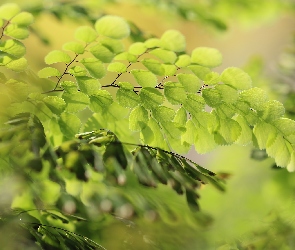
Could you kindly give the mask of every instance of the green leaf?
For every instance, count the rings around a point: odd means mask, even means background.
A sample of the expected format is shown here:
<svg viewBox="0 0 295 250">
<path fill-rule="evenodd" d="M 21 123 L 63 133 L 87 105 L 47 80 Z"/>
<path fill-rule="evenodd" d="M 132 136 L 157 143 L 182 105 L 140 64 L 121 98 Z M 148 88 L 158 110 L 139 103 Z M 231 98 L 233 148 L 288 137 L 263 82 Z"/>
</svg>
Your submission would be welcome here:
<svg viewBox="0 0 295 250">
<path fill-rule="evenodd" d="M 27 61 L 25 58 L 21 58 L 14 60 L 10 62 L 5 65 L 7 68 L 17 72 L 20 72 L 26 70 L 27 66 L 28 66 Z"/>
<path fill-rule="evenodd" d="M 245 90 L 240 93 L 239 98 L 240 100 L 249 104 L 251 108 L 255 109 L 256 110 L 263 110 L 263 106 L 268 100 L 267 96 L 265 91 L 259 88 L 255 87 L 248 90 Z"/>
<path fill-rule="evenodd" d="M 136 56 L 131 54 L 128 52 L 123 52 L 121 53 L 117 55 L 116 55 L 114 59 L 117 60 L 125 60 L 129 62 L 137 62 L 137 58 Z"/>
<path fill-rule="evenodd" d="M 241 133 L 237 140 L 234 142 L 240 145 L 246 146 L 252 142 L 252 134 L 253 136 L 252 130 L 247 122 L 244 117 L 240 115 L 236 115 L 238 116 L 233 117 L 233 121 L 234 120 L 239 123 L 239 124 L 241 128 Z"/>
<path fill-rule="evenodd" d="M 230 104 L 225 103 L 221 101 L 220 101 L 220 99 L 215 101 L 217 102 L 216 103 L 219 101 L 219 104 L 216 104 L 215 104 L 215 108 L 214 112 L 216 112 L 216 115 L 222 119 L 231 118 L 236 114 L 236 110 L 234 106 Z M 214 103 L 214 100 L 213 101 Z"/>
<path fill-rule="evenodd" d="M 251 88 L 252 84 L 252 81 L 249 75 L 242 70 L 242 69 L 234 67 L 231 67 L 224 70 L 221 75 L 221 81 L 226 84 L 231 86 L 239 90 L 245 90 Z"/>
<path fill-rule="evenodd" d="M 269 147 L 267 144 L 266 150 L 267 154 L 275 159 L 277 166 L 286 167 L 287 167 L 291 160 L 291 154 L 294 153 L 294 149 L 291 148 L 291 147 L 282 136 L 278 135 L 274 141 L 274 143 L 273 141 Z"/>
<path fill-rule="evenodd" d="M 272 124 L 286 137 L 290 135 L 295 134 L 295 121 L 287 118 L 279 118 L 279 119 L 272 121 Z"/>
<path fill-rule="evenodd" d="M 178 74 L 177 77 L 178 81 L 181 83 L 184 88 L 186 92 L 196 93 L 200 88 L 202 85 L 201 81 L 200 80 L 197 76 L 190 74 L 186 74 L 180 73 L 182 74 Z"/>
<path fill-rule="evenodd" d="M 89 104 L 90 109 L 94 112 L 103 113 L 107 111 L 109 106 L 113 103 L 113 99 L 111 95 L 108 91 L 104 90 L 97 90 L 96 93 L 91 96 L 90 97 L 90 106 Z"/>
<path fill-rule="evenodd" d="M 138 106 L 132 110 L 129 117 L 129 126 L 130 130 L 135 131 L 139 131 L 143 129 L 147 124 L 149 120 L 148 114 L 147 110 L 143 107 L 142 106 Z"/>
<path fill-rule="evenodd" d="M 13 3 L 7 3 L 0 6 L 0 18 L 8 21 L 9 20 L 15 16 L 19 13 L 20 13 L 21 9 L 20 8 L 17 4 Z"/>
<path fill-rule="evenodd" d="M 263 104 L 261 110 L 261 115 L 258 115 L 267 122 L 276 120 L 285 115 L 285 109 L 283 105 L 283 104 L 278 101 L 274 100 L 272 100 Z"/>
<path fill-rule="evenodd" d="M 236 102 L 238 98 L 238 94 L 237 90 L 227 85 L 223 84 L 218 84 L 215 88 L 219 93 L 221 95 L 223 102 L 230 104 L 232 104 Z"/>
<path fill-rule="evenodd" d="M 80 111 L 86 108 L 89 103 L 89 97 L 85 94 L 80 92 L 72 93 L 64 92 L 62 96 L 67 105 L 66 107 L 66 111 L 70 113 L 75 113 Z"/>
<path fill-rule="evenodd" d="M 175 116 L 173 120 L 176 123 L 183 127 L 187 126 L 186 125 L 187 119 L 187 114 L 186 110 L 182 107 L 180 107 L 177 111 Z"/>
<path fill-rule="evenodd" d="M 166 50 L 159 48 L 157 48 L 149 52 L 150 54 L 154 55 L 160 59 L 163 63 L 174 64 L 177 58 L 176 54 L 172 51 Z"/>
<path fill-rule="evenodd" d="M 96 40 L 97 36 L 97 32 L 92 28 L 87 26 L 80 26 L 75 32 L 75 39 L 86 43 L 90 43 Z"/>
<path fill-rule="evenodd" d="M 201 112 L 205 107 L 205 103 L 206 105 L 204 98 L 198 95 L 189 93 L 186 100 L 183 104 L 183 106 L 191 115 L 196 116 L 198 112 Z"/>
<path fill-rule="evenodd" d="M 182 135 L 181 140 L 183 142 L 185 142 L 191 145 L 195 142 L 196 133 L 197 127 L 196 129 L 195 125 L 191 119 L 190 119 L 188 120 L 187 120 L 185 124 L 186 132 Z"/>
<path fill-rule="evenodd" d="M 105 46 L 100 44 L 96 44 L 90 48 L 90 52 L 98 59 L 105 63 L 108 63 L 112 61 L 115 55 L 114 54 L 110 49 Z"/>
<path fill-rule="evenodd" d="M 189 55 L 183 54 L 184 55 L 180 55 L 177 60 L 175 64 L 177 67 L 181 68 L 189 66 L 191 62 L 191 59 Z"/>
<path fill-rule="evenodd" d="M 157 84 L 157 77 L 152 73 L 146 70 L 142 70 L 134 69 L 135 70 L 131 70 L 131 72 L 136 81 L 140 86 L 145 87 L 155 87 Z"/>
<path fill-rule="evenodd" d="M 71 81 L 62 81 L 60 84 L 62 88 L 63 88 L 65 92 L 69 93 L 73 93 L 73 94 L 77 93 L 78 90 L 77 87 L 76 83 L 75 83 Z"/>
<path fill-rule="evenodd" d="M 150 71 L 156 75 L 163 76 L 165 73 L 165 71 L 160 62 L 154 59 L 146 58 L 148 59 L 145 59 L 141 61 L 144 66 Z"/>
<path fill-rule="evenodd" d="M 207 88 L 209 89 L 203 89 L 202 92 L 202 96 L 205 100 L 208 106 L 213 107 L 218 107 L 219 105 L 222 101 L 222 99 L 219 93 L 216 89 L 212 88 Z"/>
<path fill-rule="evenodd" d="M 119 81 L 118 86 L 120 86 L 120 88 L 128 90 L 132 90 L 133 92 L 134 87 L 131 83 L 127 82 L 120 82 Z"/>
<path fill-rule="evenodd" d="M 144 42 L 146 47 L 148 48 L 152 48 L 159 47 L 161 46 L 161 42 L 160 39 L 156 38 L 150 38 L 148 39 Z"/>
<path fill-rule="evenodd" d="M 50 65 L 51 64 L 57 63 L 60 62 L 67 63 L 71 62 L 71 58 L 66 52 L 58 50 L 53 50 L 46 55 L 45 59 L 45 63 Z"/>
<path fill-rule="evenodd" d="M 64 44 L 62 48 L 63 48 L 63 50 L 75 52 L 73 53 L 77 54 L 83 54 L 85 49 L 84 50 L 84 46 L 80 43 L 76 42 L 68 42 Z"/>
<path fill-rule="evenodd" d="M 165 76 L 175 76 L 175 75 L 177 71 L 177 67 L 175 65 L 171 64 L 162 64 L 163 69 L 164 67 L 165 74 L 164 72 Z"/>
<path fill-rule="evenodd" d="M 62 133 L 65 138 L 70 139 L 74 138 L 75 136 L 79 131 L 81 125 L 81 121 L 80 120 L 76 115 L 65 112 L 60 115 L 60 118 L 58 122 Z"/>
<path fill-rule="evenodd" d="M 129 108 L 133 108 L 137 106 L 140 102 L 140 98 L 133 90 L 133 89 L 120 88 L 117 92 L 116 95 L 116 97 L 118 101 L 121 106 Z"/>
<path fill-rule="evenodd" d="M 199 154 L 203 154 L 209 152 L 215 148 L 217 146 L 214 139 L 214 135 L 210 133 L 209 132 L 206 128 L 196 126 L 196 134 L 194 143 L 195 149 Z"/>
<path fill-rule="evenodd" d="M 130 28 L 127 22 L 122 18 L 118 16 L 108 15 L 106 15 L 96 21 L 95 26 L 95 28 L 99 34 L 108 37 L 115 39 L 122 39 L 130 35 Z"/>
<path fill-rule="evenodd" d="M 271 125 L 262 121 L 259 121 L 255 126 L 253 130 L 253 132 L 256 138 L 259 148 L 260 149 L 265 149 L 267 144 L 275 138 L 276 138 L 277 132 L 275 128 Z"/>
<path fill-rule="evenodd" d="M 166 82 L 164 85 L 164 94 L 168 101 L 172 104 L 179 104 L 183 103 L 186 99 L 186 93 L 183 86 L 179 83 L 171 82 Z"/>
<path fill-rule="evenodd" d="M 157 122 L 154 118 L 150 118 L 147 125 L 151 130 L 154 136 L 153 135 L 154 140 L 149 144 L 151 146 L 158 147 L 162 149 L 168 150 L 168 146 L 166 141 L 161 131 L 161 127 L 159 126 Z"/>
<path fill-rule="evenodd" d="M 156 89 L 148 87 L 144 88 L 142 88 L 139 94 L 142 104 L 145 108 L 150 109 L 156 108 L 164 102 L 164 98 L 162 94 Z"/>
<path fill-rule="evenodd" d="M 97 90 L 98 90 L 102 87 L 101 86 L 100 82 L 96 79 L 91 77 L 85 76 L 76 76 L 76 78 L 79 88 L 81 92 L 86 94 L 90 96 L 91 95 L 95 94 Z"/>
<path fill-rule="evenodd" d="M 220 81 L 220 77 L 218 73 L 216 72 L 211 72 L 209 73 L 205 76 L 204 84 L 205 83 L 207 85 L 215 85 L 219 83 Z"/>
<path fill-rule="evenodd" d="M 161 47 L 168 50 L 176 52 L 180 52 L 184 51 L 186 47 L 186 43 L 185 38 L 179 31 L 175 30 L 167 30 L 161 37 L 160 42 L 161 40 Z"/>
<path fill-rule="evenodd" d="M 212 72 L 210 70 L 208 67 L 204 67 L 199 65 L 189 65 L 188 67 L 199 79 L 204 80 L 206 79 L 206 75 Z"/>
<path fill-rule="evenodd" d="M 107 107 L 107 112 L 103 113 L 103 117 L 107 120 L 109 124 L 117 121 L 124 123 L 124 126 L 122 126 L 122 130 L 126 128 L 125 123 L 127 124 L 126 118 L 129 114 L 129 109 L 119 105 L 117 102 L 112 102 L 112 104 Z M 115 124 L 114 123 L 114 127 L 115 127 L 117 131 L 120 128 L 116 128 L 119 125 Z M 121 125 L 120 123 L 119 127 Z M 107 125 L 109 126 L 111 125 Z"/>
<path fill-rule="evenodd" d="M 160 106 L 158 107 L 152 111 L 153 117 L 159 122 L 163 124 L 169 122 L 173 121 L 173 120 L 175 116 L 175 111 L 172 109 L 165 106 Z"/>
<path fill-rule="evenodd" d="M 131 44 L 128 50 L 129 53 L 137 56 L 142 54 L 146 52 L 147 48 L 144 43 L 140 42 L 135 42 L 137 43 L 133 43 L 132 46 Z"/>
<path fill-rule="evenodd" d="M 202 47 L 198 47 L 192 51 L 191 60 L 192 63 L 198 64 L 205 67 L 213 68 L 221 65 L 222 63 L 222 55 L 218 50 L 214 48 Z"/>
<path fill-rule="evenodd" d="M 106 37 L 104 37 L 100 39 L 100 43 L 104 46 L 106 47 L 115 54 L 115 55 L 124 51 L 125 51 L 125 49 L 124 45 L 122 41 Z"/>
<path fill-rule="evenodd" d="M 237 140 L 241 134 L 242 129 L 241 128 L 239 124 L 239 123 L 232 119 L 219 119 L 219 127 L 218 132 L 222 137 L 224 139 L 224 143 L 220 143 L 216 142 L 219 144 L 231 144 Z"/>
<path fill-rule="evenodd" d="M 95 58 L 82 58 L 84 59 L 80 60 L 80 63 L 82 63 L 92 77 L 100 79 L 104 77 L 106 73 L 105 67 L 104 67 L 103 63 L 99 60 Z"/>
<path fill-rule="evenodd" d="M 66 105 L 65 101 L 61 98 L 56 96 L 48 96 L 43 99 L 43 100 L 50 110 L 55 114 L 60 115 L 64 110 L 66 106 Z"/>
<path fill-rule="evenodd" d="M 26 52 L 26 48 L 25 47 L 22 43 L 18 41 L 13 39 L 10 39 L 3 42 L 1 40 L 0 45 L 0 51 L 1 51 L 5 52 L 15 57 L 16 59 L 20 58 L 24 56 Z"/>
<path fill-rule="evenodd" d="M 18 14 L 11 19 L 10 22 L 21 26 L 27 26 L 31 25 L 34 21 L 34 18 L 32 14 L 27 12 L 22 12 Z"/>
<path fill-rule="evenodd" d="M 4 32 L 4 34 L 12 38 L 18 39 L 22 40 L 28 37 L 29 35 L 29 30 L 25 27 L 18 27 L 20 26 L 13 24 L 9 24 L 11 25 L 8 25 Z"/>
<path fill-rule="evenodd" d="M 127 71 L 127 67 L 124 63 L 116 62 L 112 62 L 114 63 L 110 63 L 107 68 L 108 71 L 113 72 L 119 73 L 123 73 Z"/>
<path fill-rule="evenodd" d="M 46 67 L 42 69 L 38 72 L 38 76 L 41 78 L 46 78 L 54 76 L 61 76 L 61 74 L 56 68 L 50 67 Z"/>
<path fill-rule="evenodd" d="M 76 77 L 79 76 L 87 76 L 87 72 L 85 68 L 83 67 L 78 66 L 75 66 L 71 67 L 68 71 L 68 73 Z"/>
</svg>

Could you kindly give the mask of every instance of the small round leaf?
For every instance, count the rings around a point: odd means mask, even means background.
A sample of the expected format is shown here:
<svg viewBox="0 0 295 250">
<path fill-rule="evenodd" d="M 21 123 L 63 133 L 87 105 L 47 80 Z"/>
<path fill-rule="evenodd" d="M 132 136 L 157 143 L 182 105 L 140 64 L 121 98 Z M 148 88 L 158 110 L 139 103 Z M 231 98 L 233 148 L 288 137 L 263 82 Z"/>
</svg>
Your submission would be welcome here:
<svg viewBox="0 0 295 250">
<path fill-rule="evenodd" d="M 118 16 L 111 15 L 107 15 L 103 17 L 96 21 L 95 26 L 96 31 L 101 35 L 115 39 L 122 39 L 130 35 L 130 28 L 127 22 L 122 18 Z"/>
</svg>

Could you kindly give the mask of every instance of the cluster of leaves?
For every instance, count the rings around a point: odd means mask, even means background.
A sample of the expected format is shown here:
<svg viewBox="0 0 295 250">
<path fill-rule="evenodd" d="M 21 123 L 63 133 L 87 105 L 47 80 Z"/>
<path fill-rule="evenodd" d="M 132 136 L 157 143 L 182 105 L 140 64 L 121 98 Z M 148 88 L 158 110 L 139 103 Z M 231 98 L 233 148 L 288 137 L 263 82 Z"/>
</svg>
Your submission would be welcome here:
<svg viewBox="0 0 295 250">
<path fill-rule="evenodd" d="M 0 39 L 0 66 L 4 66 L 9 69 L 19 72 L 25 70 L 27 66 L 27 60 L 23 57 L 26 53 L 26 49 L 24 45 L 21 41 L 29 36 L 28 26 L 33 23 L 33 14 L 26 12 L 22 12 L 18 5 L 12 4 L 8 4 L 0 6 L 0 24 L 1 28 Z"/>
<path fill-rule="evenodd" d="M 164 33 L 161 38 L 151 38 L 143 42 L 135 42 L 125 51 L 119 39 L 129 36 L 129 28 L 126 22 L 121 18 L 112 16 L 105 16 L 96 22 L 95 30 L 89 27 L 80 27 L 75 34 L 76 39 L 85 43 L 72 42 L 65 44 L 63 49 L 75 52 L 72 57 L 65 51 L 57 50 L 50 52 L 45 58 L 45 62 L 50 65 L 54 63 L 65 63 L 66 67 L 62 73 L 54 67 L 46 67 L 37 73 L 41 78 L 58 77 L 57 85 L 48 92 L 63 91 L 62 97 L 50 97 L 66 112 L 61 115 L 64 123 L 69 124 L 68 120 L 75 121 L 70 124 L 76 128 L 67 131 L 79 132 L 79 120 L 72 115 L 88 106 L 93 112 L 108 116 L 115 110 L 121 109 L 121 114 L 125 112 L 125 116 L 129 117 L 129 129 L 133 131 L 139 131 L 143 143 L 165 149 L 172 149 L 179 152 L 187 152 L 193 144 L 198 153 L 205 153 L 215 148 L 219 145 L 229 145 L 235 143 L 244 145 L 252 143 L 261 149 L 266 149 L 268 155 L 274 158 L 278 166 L 287 167 L 290 171 L 294 170 L 294 121 L 284 118 L 284 107 L 280 102 L 269 100 L 264 91 L 258 88 L 252 88 L 251 78 L 241 69 L 233 67 L 227 68 L 220 75 L 211 69 L 222 64 L 222 55 L 216 49 L 204 47 L 194 49 L 191 54 L 185 53 L 185 38 L 178 31 L 170 30 Z M 98 80 L 107 78 L 107 73 L 117 73 L 115 79 L 110 84 L 103 84 Z M 99 88 L 110 87 L 118 88 L 115 102 L 108 91 Z M 63 81 L 63 77 L 68 74 L 74 76 L 74 81 Z"/>
</svg>

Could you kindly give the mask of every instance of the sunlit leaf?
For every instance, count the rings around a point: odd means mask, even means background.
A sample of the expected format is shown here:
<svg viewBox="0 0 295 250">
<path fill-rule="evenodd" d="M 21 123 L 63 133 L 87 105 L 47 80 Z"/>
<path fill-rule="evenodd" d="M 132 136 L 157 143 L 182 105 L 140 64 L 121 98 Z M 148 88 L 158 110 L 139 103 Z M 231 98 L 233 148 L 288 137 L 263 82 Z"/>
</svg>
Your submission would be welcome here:
<svg viewBox="0 0 295 250">
<path fill-rule="evenodd" d="M 130 28 L 127 22 L 122 18 L 118 16 L 108 15 L 106 15 L 96 21 L 95 26 L 95 28 L 99 34 L 108 37 L 115 39 L 121 39 L 126 37 L 129 36 L 130 32 Z"/>
<path fill-rule="evenodd" d="M 42 69 L 38 72 L 38 76 L 41 78 L 46 78 L 54 76 L 61 76 L 61 72 L 59 72 L 56 68 L 50 67 L 46 67 Z"/>
<path fill-rule="evenodd" d="M 94 78 L 86 76 L 76 76 L 76 78 L 80 91 L 90 96 L 91 95 L 95 94 L 97 90 L 99 90 L 101 86 L 98 80 Z"/>
<path fill-rule="evenodd" d="M 128 52 L 123 52 L 121 53 L 117 55 L 116 55 L 114 59 L 117 60 L 125 60 L 129 62 L 135 62 L 137 61 L 137 57 L 136 56 L 131 54 Z"/>
<path fill-rule="evenodd" d="M 80 41 L 87 43 L 90 43 L 96 40 L 97 36 L 97 32 L 92 28 L 88 26 L 80 26 L 75 32 L 75 38 Z"/>
<path fill-rule="evenodd" d="M 96 44 L 89 49 L 90 51 L 95 57 L 103 62 L 107 63 L 111 62 L 115 55 L 114 54 L 110 49 L 105 46 L 100 44 Z"/>
<path fill-rule="evenodd" d="M 64 112 L 60 115 L 60 118 L 58 122 L 60 127 L 60 129 L 64 137 L 70 139 L 74 138 L 75 134 L 77 134 L 79 131 L 81 125 L 81 121 L 80 120 L 76 115 Z"/>
<path fill-rule="evenodd" d="M 144 88 L 142 88 L 139 94 L 142 104 L 145 108 L 150 109 L 156 108 L 163 103 L 164 99 L 164 98 L 161 92 L 160 92 L 156 89 L 148 87 Z"/>
<path fill-rule="evenodd" d="M 178 80 L 182 85 L 187 92 L 196 93 L 200 88 L 202 84 L 199 78 L 196 76 L 192 74 L 186 74 L 180 73 L 182 74 L 178 74 L 177 77 Z"/>
<path fill-rule="evenodd" d="M 20 13 L 21 9 L 20 8 L 17 4 L 13 3 L 7 3 L 0 6 L 0 18 L 2 19 L 9 20 L 15 16 L 19 13 Z"/>
<path fill-rule="evenodd" d="M 140 106 L 136 106 L 131 112 L 129 118 L 129 128 L 133 131 L 139 131 L 143 129 L 147 124 L 149 120 L 148 114 L 147 110 L 144 107 Z"/>
<path fill-rule="evenodd" d="M 0 45 L 0 51 L 6 52 L 7 53 L 17 58 L 20 58 L 25 55 L 26 51 L 26 49 L 24 45 L 20 42 L 16 40 L 10 39 L 3 42 L 1 40 Z"/>
<path fill-rule="evenodd" d="M 185 50 L 186 46 L 186 43 L 185 38 L 179 31 L 175 30 L 168 30 L 162 35 L 160 40 L 161 42 L 161 47 L 168 50 L 177 52 L 181 52 Z"/>
<path fill-rule="evenodd" d="M 146 59 L 145 59 L 141 61 L 144 66 L 150 71 L 156 75 L 163 76 L 165 74 L 165 70 L 160 62 L 154 59 L 148 58 Z"/>
<path fill-rule="evenodd" d="M 83 64 L 89 73 L 92 77 L 100 79 L 105 76 L 106 72 L 105 68 L 102 62 L 99 60 L 95 58 L 84 58 L 79 62 Z"/>
<path fill-rule="evenodd" d="M 241 69 L 233 67 L 231 67 L 224 70 L 221 75 L 221 79 L 220 80 L 226 84 L 227 84 L 239 90 L 244 90 L 248 89 L 252 87 L 252 81 L 249 75 L 246 73 Z"/>
<path fill-rule="evenodd" d="M 71 51 L 77 54 L 83 54 L 84 52 L 84 47 L 81 43 L 75 42 L 68 42 L 64 44 L 62 48 L 67 51 Z"/>
<path fill-rule="evenodd" d="M 25 27 L 20 27 L 17 25 L 11 24 L 5 29 L 4 34 L 12 38 L 18 39 L 22 40 L 28 37 L 29 35 L 29 30 Z"/>
<path fill-rule="evenodd" d="M 113 72 L 119 73 L 123 73 L 127 71 L 127 66 L 125 64 L 118 62 L 112 62 L 114 63 L 110 63 L 107 68 L 108 71 Z"/>
<path fill-rule="evenodd" d="M 191 62 L 191 59 L 189 55 L 183 54 L 184 55 L 180 55 L 177 60 L 175 64 L 177 66 L 181 68 L 189 66 Z"/>
<path fill-rule="evenodd" d="M 89 97 L 85 94 L 80 92 L 72 93 L 64 92 L 66 93 L 63 93 L 62 97 L 66 103 L 67 104 L 66 109 L 67 112 L 71 113 L 75 113 L 80 111 L 86 108 L 89 103 Z"/>
<path fill-rule="evenodd" d="M 20 72 L 26 70 L 26 69 L 28 65 L 27 60 L 24 58 L 21 58 L 14 60 L 10 62 L 5 65 L 7 68 L 17 72 Z"/>
<path fill-rule="evenodd" d="M 120 88 L 117 92 L 116 95 L 116 97 L 120 105 L 121 105 L 128 108 L 133 108 L 137 106 L 140 102 L 140 98 L 133 90 L 133 89 Z"/>
<path fill-rule="evenodd" d="M 89 104 L 90 109 L 94 112 L 102 113 L 108 110 L 108 107 L 113 103 L 113 99 L 111 95 L 108 91 L 104 90 L 98 90 L 91 96 L 90 97 L 90 106 Z"/>
<path fill-rule="evenodd" d="M 11 19 L 10 22 L 15 24 L 23 26 L 27 26 L 31 25 L 34 21 L 34 18 L 32 14 L 28 12 L 22 12 L 18 14 Z"/>
<path fill-rule="evenodd" d="M 59 63 L 57 62 L 69 63 L 71 60 L 71 58 L 66 52 L 58 50 L 53 50 L 48 53 L 45 58 L 45 63 L 51 65 L 49 64 Z"/>
<path fill-rule="evenodd" d="M 156 49 L 150 51 L 149 53 L 156 56 L 157 57 L 164 63 L 174 64 L 177 58 L 176 54 L 172 51 L 166 50 L 160 48 L 156 48 Z"/>
<path fill-rule="evenodd" d="M 137 43 L 133 43 L 129 48 L 128 51 L 130 54 L 137 55 L 137 56 L 142 54 L 146 52 L 147 48 L 144 43 L 139 42 L 135 42 Z"/>
<path fill-rule="evenodd" d="M 188 67 L 199 79 L 204 80 L 206 79 L 206 75 L 212 72 L 210 70 L 208 67 L 206 67 L 198 65 L 189 65 Z"/>
<path fill-rule="evenodd" d="M 222 63 L 222 56 L 220 52 L 218 50 L 214 48 L 202 47 L 198 47 L 192 51 L 191 60 L 192 63 L 198 64 L 205 67 L 213 68 L 221 65 Z"/>
<path fill-rule="evenodd" d="M 146 47 L 148 48 L 152 48 L 159 47 L 161 46 L 161 42 L 160 39 L 156 38 L 150 38 L 148 39 L 144 42 Z"/>
<path fill-rule="evenodd" d="M 76 77 L 81 76 L 87 76 L 87 72 L 85 68 L 80 66 L 72 66 L 74 67 L 70 67 L 68 71 L 68 73 Z"/>
<path fill-rule="evenodd" d="M 143 87 L 155 87 L 157 84 L 157 78 L 154 74 L 149 71 L 145 70 L 141 70 L 133 69 L 135 70 L 131 70 L 131 72 L 135 79 L 138 84 Z"/>
<path fill-rule="evenodd" d="M 171 82 L 166 82 L 164 85 L 164 94 L 168 101 L 172 104 L 179 104 L 183 103 L 186 99 L 186 93 L 183 86 L 179 83 Z"/>
<path fill-rule="evenodd" d="M 64 110 L 66 106 L 66 102 L 61 98 L 56 96 L 48 96 L 44 98 L 45 105 L 46 104 L 54 114 L 61 114 Z"/>
</svg>

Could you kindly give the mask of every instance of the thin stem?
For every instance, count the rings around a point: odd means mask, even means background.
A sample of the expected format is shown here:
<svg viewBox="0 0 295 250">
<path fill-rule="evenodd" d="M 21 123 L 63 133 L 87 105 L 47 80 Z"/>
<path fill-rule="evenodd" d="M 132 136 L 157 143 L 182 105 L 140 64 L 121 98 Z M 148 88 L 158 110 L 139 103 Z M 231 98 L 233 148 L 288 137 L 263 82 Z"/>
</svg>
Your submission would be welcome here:
<svg viewBox="0 0 295 250">
<path fill-rule="evenodd" d="M 61 80 L 66 73 L 67 75 L 67 71 L 69 67 L 72 63 L 76 61 L 76 59 L 78 56 L 78 54 L 75 54 L 75 56 L 72 60 L 72 61 L 67 64 L 66 63 L 66 67 L 62 75 L 59 77 L 57 82 L 56 85 L 53 90 L 57 90 L 56 89 L 58 86 Z"/>
<path fill-rule="evenodd" d="M 10 20 L 9 22 L 8 20 L 4 26 L 2 26 L 1 36 L 0 34 L 0 41 L 4 35 L 4 31 L 6 27 L 10 24 Z"/>
</svg>

